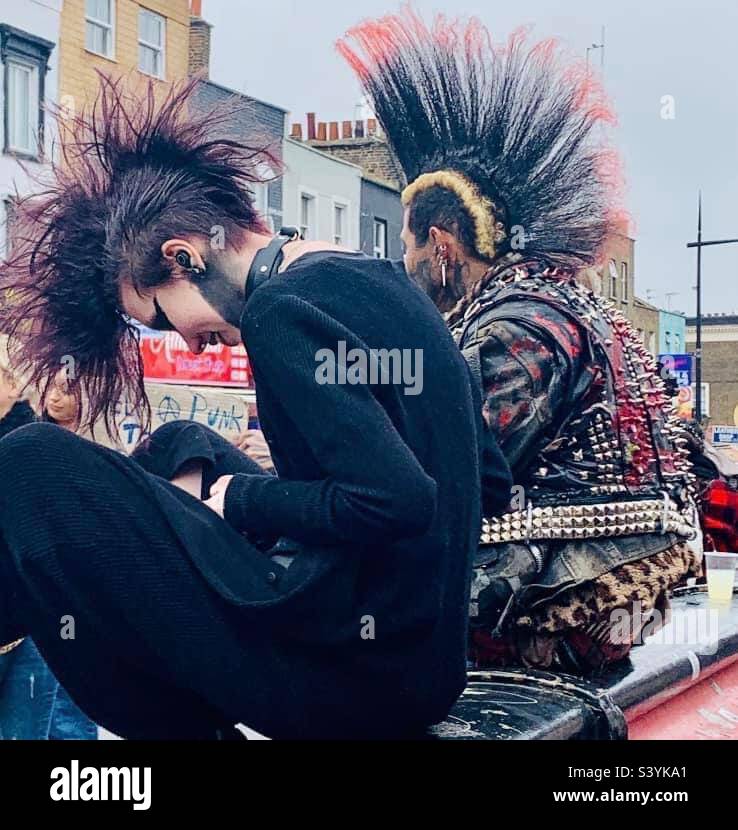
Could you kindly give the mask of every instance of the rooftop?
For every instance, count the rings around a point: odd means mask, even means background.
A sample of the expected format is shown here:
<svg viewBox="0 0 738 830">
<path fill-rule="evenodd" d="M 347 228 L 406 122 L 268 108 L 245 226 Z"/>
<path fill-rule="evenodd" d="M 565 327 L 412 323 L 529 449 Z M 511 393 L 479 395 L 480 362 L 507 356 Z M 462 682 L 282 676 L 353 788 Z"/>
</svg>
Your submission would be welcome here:
<svg viewBox="0 0 738 830">
<path fill-rule="evenodd" d="M 738 312 L 729 312 L 725 313 L 710 313 L 702 315 L 702 323 L 703 327 L 708 326 L 738 325 Z M 694 316 L 689 316 L 686 321 L 688 326 L 696 326 L 698 319 Z"/>
</svg>

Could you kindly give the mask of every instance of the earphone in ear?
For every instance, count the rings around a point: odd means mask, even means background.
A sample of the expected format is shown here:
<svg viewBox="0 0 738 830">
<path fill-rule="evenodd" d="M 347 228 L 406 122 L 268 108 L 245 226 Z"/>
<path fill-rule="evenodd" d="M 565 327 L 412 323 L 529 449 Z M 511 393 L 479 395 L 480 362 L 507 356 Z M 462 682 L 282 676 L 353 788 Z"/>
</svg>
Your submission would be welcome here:
<svg viewBox="0 0 738 830">
<path fill-rule="evenodd" d="M 191 258 L 187 252 L 182 250 L 177 253 L 175 257 L 175 261 L 183 270 L 188 271 L 196 275 L 204 274 L 205 269 L 192 265 Z"/>
</svg>

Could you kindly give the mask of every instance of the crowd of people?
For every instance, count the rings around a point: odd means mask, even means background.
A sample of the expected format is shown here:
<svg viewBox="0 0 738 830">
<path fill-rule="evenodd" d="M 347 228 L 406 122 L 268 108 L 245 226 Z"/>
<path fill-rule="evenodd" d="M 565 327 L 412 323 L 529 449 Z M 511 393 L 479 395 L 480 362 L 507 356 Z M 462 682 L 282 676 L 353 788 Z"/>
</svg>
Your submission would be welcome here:
<svg viewBox="0 0 738 830">
<path fill-rule="evenodd" d="M 31 637 L 86 717 L 125 737 L 233 738 L 233 724 L 244 723 L 271 737 L 414 737 L 445 717 L 465 686 L 467 668 L 519 665 L 587 675 L 627 656 L 633 644 L 610 638 L 610 614 L 624 609 L 640 616 L 633 637 L 656 610 L 663 615 L 674 587 L 702 571 L 701 488 L 692 470 L 697 453 L 672 407 L 657 366 L 626 319 L 585 285 L 610 233 L 621 222 L 612 154 L 601 127 L 612 116 L 590 72 L 566 64 L 553 40 L 531 45 L 520 31 L 498 48 L 480 23 L 427 25 L 408 12 L 357 26 L 338 46 L 362 82 L 405 176 L 404 266 L 266 229 L 250 195 L 263 152 L 217 136 L 218 115 L 195 122 L 187 111 L 193 85 L 173 90 L 163 105 L 129 96 L 119 82 L 103 81 L 100 106 L 64 135 L 65 166 L 56 169 L 56 186 L 21 206 L 19 252 L 0 270 L 0 286 L 13 298 L 0 309 L 0 328 L 10 335 L 10 356 L 44 392 L 42 417 L 14 398 L 12 378 L 0 400 L 10 427 L 37 420 L 0 440 L 0 642 Z M 249 432 L 234 446 L 198 423 L 167 424 L 145 439 L 130 459 L 73 434 L 97 422 L 114 431 L 114 406 L 122 394 L 146 409 L 133 318 L 155 329 L 178 331 L 196 354 L 209 343 L 245 344 L 251 361 L 264 434 Z M 341 344 L 354 349 L 422 349 L 427 370 L 421 395 L 380 384 L 316 385 L 315 356 Z M 76 638 L 60 644 L 57 622 L 63 613 L 75 617 Z M 227 227 L 228 249 L 211 249 L 205 228 Z M 75 357 L 74 387 L 58 368 L 67 354 Z"/>
</svg>

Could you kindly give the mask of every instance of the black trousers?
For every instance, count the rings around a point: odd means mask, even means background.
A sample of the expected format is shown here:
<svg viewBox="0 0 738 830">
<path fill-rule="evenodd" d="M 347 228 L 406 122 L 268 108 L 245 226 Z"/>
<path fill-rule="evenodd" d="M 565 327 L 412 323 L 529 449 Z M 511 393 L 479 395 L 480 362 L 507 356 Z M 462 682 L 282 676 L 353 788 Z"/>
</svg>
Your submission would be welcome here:
<svg viewBox="0 0 738 830">
<path fill-rule="evenodd" d="M 212 530 L 212 555 L 240 557 L 244 565 L 262 569 L 269 560 L 208 508 L 166 482 L 183 464 L 197 458 L 203 461 L 205 494 L 220 475 L 259 471 L 253 462 L 213 432 L 191 422 L 163 426 L 133 458 L 127 458 L 46 423 L 20 428 L 0 441 L 0 644 L 30 634 L 57 677 L 80 707 L 97 722 L 125 738 L 216 738 L 230 732 L 239 721 L 271 737 L 317 737 L 332 723 L 337 737 L 343 728 L 338 699 L 335 717 L 330 715 L 330 694 L 319 701 L 313 713 L 305 698 L 312 684 L 304 670 L 311 657 L 295 654 L 275 629 L 259 624 L 213 589 L 193 563 L 161 500 L 150 498 L 151 485 L 172 490 L 172 502 L 181 505 L 194 531 Z"/>
</svg>

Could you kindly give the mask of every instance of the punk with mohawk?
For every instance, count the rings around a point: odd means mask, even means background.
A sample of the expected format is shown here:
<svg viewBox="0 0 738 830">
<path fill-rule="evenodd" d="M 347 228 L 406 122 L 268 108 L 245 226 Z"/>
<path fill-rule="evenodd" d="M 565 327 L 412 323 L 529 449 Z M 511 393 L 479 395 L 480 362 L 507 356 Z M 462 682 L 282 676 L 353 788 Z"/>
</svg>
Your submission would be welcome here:
<svg viewBox="0 0 738 830">
<path fill-rule="evenodd" d="M 471 563 L 481 515 L 477 449 L 479 414 L 466 368 L 434 305 L 394 264 L 285 231 L 272 239 L 252 204 L 249 188 L 266 153 L 220 136 L 218 118 L 195 117 L 190 106 L 196 82 L 176 90 L 159 106 L 152 94 L 140 101 L 104 78 L 100 101 L 62 136 L 64 156 L 49 190 L 23 204 L 25 223 L 14 258 L 0 270 L 4 299 L 0 319 L 14 357 L 39 381 L 53 376 L 71 359 L 90 419 L 106 417 L 109 427 L 120 396 L 142 397 L 141 366 L 132 318 L 159 329 L 176 329 L 196 353 L 208 343 L 246 344 L 276 475 L 267 474 L 221 437 L 197 423 L 165 423 L 128 458 L 44 422 L 17 430 L 0 440 L 0 645 L 30 634 L 75 701 L 98 723 L 127 738 L 228 736 L 239 721 L 270 737 L 348 738 L 417 734 L 444 717 L 465 685 L 465 636 Z M 347 376 L 346 353 L 362 356 L 409 353 L 434 366 L 434 376 L 408 391 L 406 372 Z M 68 614 L 75 620 L 76 639 L 61 640 L 57 621 Z M 506 465 L 498 455 L 500 493 L 510 487 Z M 212 227 L 223 229 L 226 246 L 210 245 Z"/>
<path fill-rule="evenodd" d="M 206 310 L 189 307 L 186 321 L 182 311 L 156 315 L 154 306 L 167 306 L 161 297 L 145 299 L 157 287 L 188 273 L 178 264 L 192 255 L 199 263 L 206 251 L 210 259 L 207 280 L 201 280 L 199 293 L 212 301 L 219 292 L 226 258 L 207 245 L 213 226 L 222 227 L 225 237 L 240 244 L 250 231 L 254 239 L 269 233 L 263 220 L 254 209 L 250 187 L 261 180 L 259 170 L 279 165 L 267 147 L 248 147 L 227 137 L 228 107 L 196 119 L 188 115 L 197 80 L 172 87 L 163 101 L 155 98 L 153 85 L 149 85 L 145 96 L 135 97 L 122 82 L 100 74 L 100 93 L 90 111 L 59 119 L 59 159 L 52 163 L 51 179 L 40 193 L 20 200 L 14 210 L 13 254 L 0 268 L 0 330 L 8 336 L 12 360 L 42 392 L 42 405 L 59 368 L 74 358 L 72 377 L 88 402 L 90 427 L 101 420 L 112 436 L 114 413 L 125 394 L 137 410 L 146 406 L 137 330 L 131 322 L 131 315 L 148 324 L 170 319 L 196 352 L 214 335 L 233 338 L 237 315 L 216 302 L 223 316 L 230 316 L 230 326 Z M 162 252 L 163 241 L 193 236 L 200 254 L 176 247 Z"/>
<path fill-rule="evenodd" d="M 485 420 L 508 461 L 518 493 L 503 516 L 485 519 L 472 584 L 470 658 L 477 667 L 509 661 L 586 672 L 625 655 L 653 610 L 665 606 L 670 588 L 699 565 L 699 544 L 686 544 L 698 536 L 694 485 L 679 426 L 653 360 L 629 322 L 612 305 L 585 288 L 577 278 L 600 261 L 609 236 L 623 230 L 617 158 L 604 142 L 605 126 L 614 119 L 601 88 L 587 67 L 568 63 L 554 40 L 530 44 L 526 30 L 518 30 L 500 47 L 479 22 L 449 22 L 440 16 L 430 28 L 408 8 L 401 14 L 363 23 L 351 30 L 338 47 L 359 76 L 407 179 L 403 238 L 407 271 L 428 293 L 442 312 L 480 387 Z M 626 611 L 634 630 L 614 636 L 610 619 L 614 611 Z"/>
<path fill-rule="evenodd" d="M 152 84 L 141 99 L 128 92 L 123 82 L 100 75 L 100 94 L 89 112 L 58 118 L 60 158 L 52 164 L 52 177 L 41 193 L 20 200 L 14 210 L 13 254 L 0 268 L 0 330 L 8 336 L 12 362 L 42 391 L 42 406 L 59 369 L 73 359 L 74 371 L 70 373 L 89 405 L 89 426 L 102 421 L 112 436 L 115 409 L 126 394 L 136 409 L 146 407 L 137 331 L 130 316 L 146 323 L 172 322 L 196 352 L 215 336 L 225 342 L 237 336 L 238 314 L 222 302 L 224 275 L 228 279 L 228 257 L 207 244 L 214 226 L 233 244 L 263 238 L 269 231 L 253 206 L 251 186 L 261 180 L 259 170 L 279 165 L 267 147 L 248 147 L 227 137 L 229 108 L 196 118 L 189 116 L 189 106 L 197 86 L 196 80 L 171 88 L 164 100 L 156 100 Z M 179 263 L 191 257 L 202 266 L 205 254 L 210 261 L 198 293 L 215 305 L 216 314 L 191 303 L 168 314 L 167 297 L 152 295 L 152 290 L 188 273 Z M 161 243 L 190 236 L 198 252 L 173 245 L 163 252 Z M 179 278 L 178 290 L 187 284 Z"/>
<path fill-rule="evenodd" d="M 410 186 L 403 192 L 403 204 L 410 207 L 410 227 L 420 243 L 427 241 L 429 211 L 439 213 L 455 226 L 469 250 L 489 264 L 523 248 L 527 258 L 544 260 L 552 265 L 577 267 L 594 263 L 616 218 L 616 156 L 596 138 L 596 125 L 615 120 L 600 87 L 584 69 L 563 65 L 555 40 L 529 45 L 524 28 L 515 32 L 504 46 L 496 46 L 482 24 L 474 19 L 465 25 L 438 17 L 430 29 L 409 9 L 403 14 L 356 26 L 338 46 L 360 78 Z"/>
</svg>

